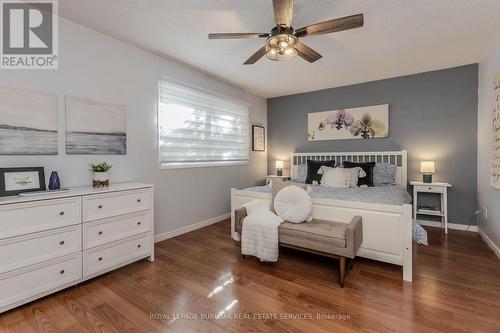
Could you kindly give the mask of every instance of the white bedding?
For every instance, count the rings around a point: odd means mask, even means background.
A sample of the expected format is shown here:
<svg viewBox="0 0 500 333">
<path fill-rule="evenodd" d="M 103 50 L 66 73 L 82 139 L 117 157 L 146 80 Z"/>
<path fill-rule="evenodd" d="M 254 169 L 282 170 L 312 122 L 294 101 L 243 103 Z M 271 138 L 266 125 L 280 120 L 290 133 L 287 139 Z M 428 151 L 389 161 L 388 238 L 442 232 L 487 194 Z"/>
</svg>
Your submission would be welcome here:
<svg viewBox="0 0 500 333">
<path fill-rule="evenodd" d="M 311 190 L 309 193 L 312 198 L 334 199 L 338 200 L 355 201 L 374 203 L 396 205 L 409 204 L 413 201 L 410 195 L 401 185 L 385 185 L 370 187 L 335 188 L 316 185 L 311 185 Z M 271 193 L 271 188 L 268 186 L 259 186 L 255 187 L 247 188 L 245 190 L 254 192 L 267 193 Z"/>
</svg>

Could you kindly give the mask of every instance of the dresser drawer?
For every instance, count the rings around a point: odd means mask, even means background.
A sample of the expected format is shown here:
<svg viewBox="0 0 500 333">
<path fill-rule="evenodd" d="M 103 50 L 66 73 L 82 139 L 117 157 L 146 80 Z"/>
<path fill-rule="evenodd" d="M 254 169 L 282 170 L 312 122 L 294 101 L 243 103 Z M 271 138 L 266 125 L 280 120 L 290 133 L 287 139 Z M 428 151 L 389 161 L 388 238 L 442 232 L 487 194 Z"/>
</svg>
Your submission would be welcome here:
<svg viewBox="0 0 500 333">
<path fill-rule="evenodd" d="M 85 222 L 136 212 L 151 209 L 152 205 L 152 189 L 139 189 L 141 190 L 123 191 L 104 194 L 92 195 L 83 197 L 83 221 Z"/>
<path fill-rule="evenodd" d="M 152 228 L 152 211 L 144 211 L 123 216 L 90 222 L 83 224 L 83 245 L 84 249 L 88 249 L 129 237 L 150 231 Z"/>
<path fill-rule="evenodd" d="M 113 269 L 134 259 L 142 256 L 146 256 L 151 252 L 152 240 L 152 232 L 147 233 L 132 237 L 96 248 L 84 251 L 83 262 L 84 278 L 109 269 Z"/>
<path fill-rule="evenodd" d="M 71 225 L 80 224 L 81 218 L 81 198 L 68 198 L 66 199 L 46 200 L 29 203 L 5 205 L 0 206 L 0 239 L 12 237 Z"/>
<path fill-rule="evenodd" d="M 433 186 L 431 185 L 427 186 L 419 185 L 417 186 L 416 187 L 416 191 L 419 192 L 438 193 L 444 193 L 444 188 L 441 186 Z"/>
<path fill-rule="evenodd" d="M 4 240 L 0 240 L 0 273 L 17 269 L 59 257 L 82 251 L 81 240 L 81 225 L 67 227 L 11 238 Z"/>
<path fill-rule="evenodd" d="M 52 290 L 75 282 L 82 278 L 82 269 L 81 254 L 74 255 L 61 258 L 46 263 L 33 266 L 4 274 L 0 274 L 0 310 L 5 307 L 13 304 Z"/>
</svg>

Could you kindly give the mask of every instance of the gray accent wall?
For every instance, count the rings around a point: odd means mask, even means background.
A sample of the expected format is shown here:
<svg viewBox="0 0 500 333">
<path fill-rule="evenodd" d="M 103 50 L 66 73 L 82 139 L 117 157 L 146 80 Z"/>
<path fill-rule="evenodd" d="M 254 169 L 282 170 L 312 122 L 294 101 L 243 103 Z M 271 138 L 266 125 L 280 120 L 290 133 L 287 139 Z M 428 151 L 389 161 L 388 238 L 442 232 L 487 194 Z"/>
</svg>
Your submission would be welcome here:
<svg viewBox="0 0 500 333">
<path fill-rule="evenodd" d="M 478 64 L 472 64 L 454 68 L 317 91 L 268 99 L 268 173 L 274 174 L 274 160 L 281 159 L 287 161 L 290 152 L 370 151 L 397 150 L 408 149 L 408 180 L 421 180 L 422 176 L 419 172 L 420 160 L 436 160 L 435 181 L 445 181 L 454 185 L 449 191 L 449 223 L 475 224 L 477 159 Z M 358 139 L 309 142 L 307 138 L 307 113 L 354 107 L 367 106 L 389 103 L 389 138 L 362 140 Z M 426 198 L 423 200 L 433 200 L 436 198 Z"/>
</svg>

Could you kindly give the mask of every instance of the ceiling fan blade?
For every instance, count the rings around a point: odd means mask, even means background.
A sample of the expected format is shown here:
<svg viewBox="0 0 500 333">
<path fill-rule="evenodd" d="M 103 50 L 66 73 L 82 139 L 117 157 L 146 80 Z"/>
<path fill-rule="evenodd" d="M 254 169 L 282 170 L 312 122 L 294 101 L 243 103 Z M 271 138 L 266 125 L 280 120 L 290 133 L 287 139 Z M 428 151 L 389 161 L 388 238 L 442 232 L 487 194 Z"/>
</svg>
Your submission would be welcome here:
<svg viewBox="0 0 500 333">
<path fill-rule="evenodd" d="M 362 27 L 364 23 L 364 18 L 363 14 L 354 15 L 335 19 L 315 24 L 310 25 L 299 29 L 297 29 L 295 33 L 297 37 L 301 37 L 314 35 L 318 35 L 341 31 L 346 30 Z"/>
<path fill-rule="evenodd" d="M 269 37 L 269 33 L 209 33 L 208 38 L 211 39 L 241 39 L 260 38 L 265 38 Z"/>
<path fill-rule="evenodd" d="M 321 54 L 320 54 L 307 46 L 304 44 L 299 42 L 293 45 L 293 47 L 297 50 L 299 56 L 311 63 L 312 63 L 322 58 Z"/>
<path fill-rule="evenodd" d="M 293 9 L 293 0 L 273 0 L 273 7 L 275 19 L 277 25 L 283 25 L 287 27 L 290 27 L 292 21 Z"/>
<path fill-rule="evenodd" d="M 264 46 L 261 48 L 250 57 L 244 62 L 244 65 L 248 65 L 256 63 L 256 62 L 266 54 L 266 47 Z"/>
</svg>

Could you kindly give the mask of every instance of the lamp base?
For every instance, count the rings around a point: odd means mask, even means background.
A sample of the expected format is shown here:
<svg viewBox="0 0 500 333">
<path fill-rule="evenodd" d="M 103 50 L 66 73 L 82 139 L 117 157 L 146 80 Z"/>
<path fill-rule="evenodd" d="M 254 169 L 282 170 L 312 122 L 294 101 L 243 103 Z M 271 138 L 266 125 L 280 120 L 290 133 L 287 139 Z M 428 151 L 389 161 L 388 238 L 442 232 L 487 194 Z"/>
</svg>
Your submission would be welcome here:
<svg viewBox="0 0 500 333">
<path fill-rule="evenodd" d="M 283 176 L 283 172 L 282 169 L 278 169 L 277 172 L 277 176 Z"/>
<path fill-rule="evenodd" d="M 426 183 L 432 183 L 432 175 L 430 174 L 424 174 L 423 177 L 423 182 Z"/>
</svg>

